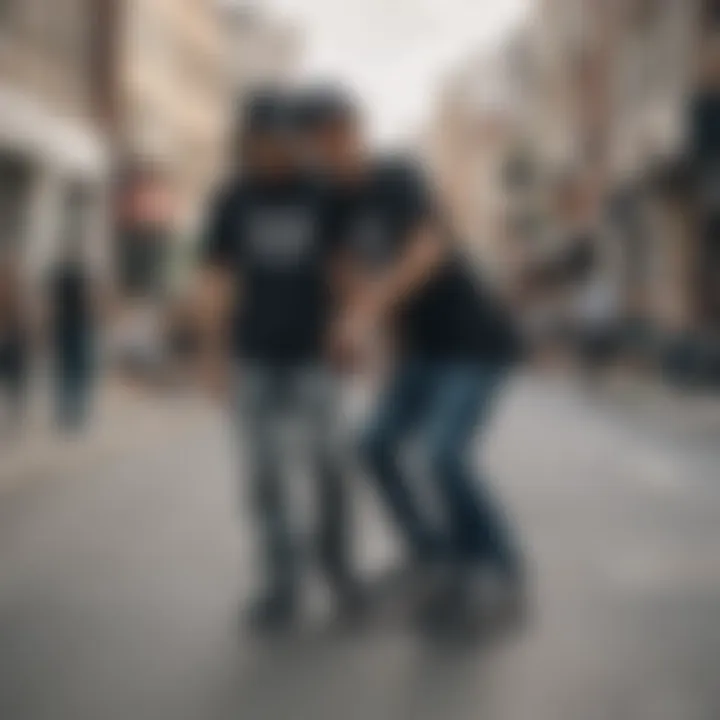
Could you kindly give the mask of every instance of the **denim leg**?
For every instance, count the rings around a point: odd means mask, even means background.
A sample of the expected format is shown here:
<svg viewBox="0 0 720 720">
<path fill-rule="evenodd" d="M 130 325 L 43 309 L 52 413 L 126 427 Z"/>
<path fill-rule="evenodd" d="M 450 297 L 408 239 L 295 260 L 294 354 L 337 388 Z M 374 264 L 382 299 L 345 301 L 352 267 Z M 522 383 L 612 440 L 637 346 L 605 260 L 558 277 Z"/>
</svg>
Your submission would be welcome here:
<svg viewBox="0 0 720 720">
<path fill-rule="evenodd" d="M 454 546 L 460 560 L 474 562 L 486 559 L 507 572 L 514 572 L 517 565 L 517 557 L 505 518 L 492 499 L 487 482 L 471 470 L 471 456 L 477 429 L 488 422 L 492 402 L 502 378 L 501 372 L 470 367 L 438 368 L 429 415 L 431 419 L 425 440 L 432 474 L 445 507 Z"/>
<path fill-rule="evenodd" d="M 62 417 L 65 426 L 71 429 L 80 430 L 86 425 L 89 409 L 90 379 L 85 372 L 79 370 L 66 376 L 62 382 L 63 386 Z"/>
<path fill-rule="evenodd" d="M 76 429 L 80 426 L 81 410 L 81 382 L 77 370 L 70 361 L 65 361 L 69 364 L 60 368 L 56 381 L 57 385 L 56 395 L 56 417 L 58 426 L 65 429 Z"/>
<path fill-rule="evenodd" d="M 23 371 L 10 373 L 6 378 L 0 378 L 0 395 L 4 389 L 5 398 L 7 402 L 7 414 L 9 422 L 13 428 L 17 428 L 21 426 L 24 419 L 26 400 L 26 380 Z"/>
<path fill-rule="evenodd" d="M 90 402 L 93 385 L 93 348 L 91 336 L 88 332 L 67 338 L 59 346 L 56 372 L 57 394 L 56 401 L 57 405 L 56 414 L 58 425 L 75 430 L 80 429 L 85 425 L 90 408 Z"/>
<path fill-rule="evenodd" d="M 317 551 L 322 568 L 333 583 L 341 583 L 349 579 L 352 569 L 352 520 L 345 477 L 339 417 L 339 385 L 331 372 L 323 367 L 310 367 L 299 370 L 293 375 L 292 402 L 300 418 L 306 440 L 310 463 L 317 485 Z"/>
<path fill-rule="evenodd" d="M 21 424 L 23 412 L 23 397 L 18 387 L 13 378 L 5 377 L 0 376 L 0 433 L 4 430 L 6 425 L 8 428 L 15 429 Z"/>
<path fill-rule="evenodd" d="M 260 533 L 261 565 L 266 574 L 268 586 L 271 592 L 293 592 L 296 580 L 295 552 L 290 523 L 287 490 L 283 485 L 281 422 L 284 409 L 283 397 L 284 387 L 283 378 L 270 369 L 248 369 L 242 371 L 238 405 L 243 441 L 242 445 L 248 473 L 252 505 Z"/>
<path fill-rule="evenodd" d="M 361 456 L 398 528 L 412 551 L 420 556 L 426 556 L 438 550 L 431 523 L 423 515 L 418 507 L 417 496 L 400 467 L 399 455 L 403 445 L 420 423 L 423 413 L 427 392 L 426 376 L 423 367 L 418 365 L 409 365 L 399 368 L 381 397 L 373 418 L 361 439 Z"/>
</svg>

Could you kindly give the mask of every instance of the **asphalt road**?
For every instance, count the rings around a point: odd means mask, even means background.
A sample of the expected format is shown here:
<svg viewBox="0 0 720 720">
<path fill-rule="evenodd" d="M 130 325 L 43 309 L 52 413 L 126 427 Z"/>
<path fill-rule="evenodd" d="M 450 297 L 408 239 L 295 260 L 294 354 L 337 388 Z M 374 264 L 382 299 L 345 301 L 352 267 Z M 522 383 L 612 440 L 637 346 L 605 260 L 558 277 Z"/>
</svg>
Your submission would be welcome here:
<svg viewBox="0 0 720 720">
<path fill-rule="evenodd" d="M 318 617 L 292 638 L 263 643 L 246 636 L 238 624 L 241 608 L 253 585 L 247 517 L 238 512 L 234 442 L 221 418 L 202 417 L 195 429 L 98 466 L 33 482 L 0 497 L 0 719 L 5 720 L 270 720 L 459 719 L 476 720 L 718 720 L 720 708 L 720 446 L 710 438 L 698 443 L 686 434 L 645 424 L 606 403 L 595 404 L 563 385 L 521 380 L 510 390 L 485 441 L 486 468 L 520 530 L 534 568 L 536 611 L 525 632 L 498 645 L 460 650 L 428 644 L 402 622 L 369 629 L 357 637 L 333 637 Z M 363 497 L 362 545 L 366 570 L 382 565 L 392 552 L 392 540 L 373 502 Z"/>
</svg>

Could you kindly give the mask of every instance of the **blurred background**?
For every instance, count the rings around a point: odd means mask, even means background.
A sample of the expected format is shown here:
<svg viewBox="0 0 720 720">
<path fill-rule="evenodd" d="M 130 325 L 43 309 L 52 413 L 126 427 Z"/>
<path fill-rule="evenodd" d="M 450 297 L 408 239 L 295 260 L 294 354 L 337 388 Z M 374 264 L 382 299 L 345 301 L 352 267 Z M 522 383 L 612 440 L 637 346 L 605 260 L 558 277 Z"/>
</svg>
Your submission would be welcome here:
<svg viewBox="0 0 720 720">
<path fill-rule="evenodd" d="M 513 297 L 537 340 L 571 350 L 569 326 L 584 322 L 609 330 L 596 355 L 644 368 L 674 382 L 711 387 L 720 379 L 717 204 L 719 60 L 715 5 L 711 2 L 585 1 L 542 0 L 510 3 L 503 10 L 424 6 L 387 9 L 380 3 L 341 12 L 326 3 L 166 2 L 69 2 L 54 19 L 42 1 L 2 3 L 2 151 L 0 157 L 0 242 L 4 266 L 13 266 L 34 339 L 42 341 L 42 294 L 51 268 L 72 241 L 103 293 L 104 340 L 147 364 L 172 350 L 158 337 L 181 323 L 207 197 L 236 159 L 232 157 L 242 96 L 259 83 L 297 84 L 316 78 L 347 84 L 364 102 L 368 123 L 379 145 L 408 148 L 428 162 L 458 230 L 487 272 Z"/>
<path fill-rule="evenodd" d="M 237 593 L 232 446 L 220 413 L 191 389 L 189 364 L 195 344 L 191 319 L 194 270 L 208 197 L 233 166 L 241 102 L 258 82 L 295 85 L 318 80 L 340 83 L 358 96 L 377 147 L 400 147 L 425 161 L 459 236 L 514 309 L 533 345 L 533 360 L 513 387 L 491 439 L 490 461 L 537 557 L 541 607 L 550 608 L 542 631 L 484 685 L 475 666 L 412 665 L 389 691 L 381 669 L 401 662 L 402 652 L 387 637 L 342 658 L 372 687 L 353 705 L 365 717 L 464 717 L 533 718 L 719 718 L 720 698 L 715 682 L 720 664 L 720 497 L 717 486 L 720 370 L 720 4 L 714 0 L 567 0 L 441 1 L 0 0 L 0 679 L 0 715 L 3 719 L 221 717 L 228 707 L 259 717 L 283 717 L 282 697 L 308 703 L 307 717 L 345 717 L 359 687 L 339 678 L 327 712 L 299 690 L 332 675 L 337 656 L 306 656 L 306 683 L 294 682 L 293 653 L 262 658 L 244 675 L 224 624 Z M 386 553 L 377 519 L 368 519 L 368 555 Z M 176 651 L 170 659 L 150 642 L 154 636 Z"/>
</svg>

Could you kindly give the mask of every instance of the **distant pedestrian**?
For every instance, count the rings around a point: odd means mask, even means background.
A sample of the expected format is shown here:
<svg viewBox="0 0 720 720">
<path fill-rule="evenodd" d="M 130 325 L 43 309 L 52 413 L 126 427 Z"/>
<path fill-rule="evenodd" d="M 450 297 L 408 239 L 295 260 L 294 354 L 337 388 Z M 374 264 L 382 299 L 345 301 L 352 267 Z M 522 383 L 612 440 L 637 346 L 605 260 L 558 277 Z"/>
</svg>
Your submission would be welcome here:
<svg viewBox="0 0 720 720">
<path fill-rule="evenodd" d="M 615 358 L 618 343 L 619 311 L 618 293 L 608 270 L 599 262 L 594 240 L 594 236 L 588 236 L 583 243 L 575 247 L 575 256 L 570 263 L 570 274 L 568 281 L 571 305 L 570 310 L 573 336 L 576 343 L 583 378 L 589 388 L 593 388 L 603 370 L 607 368 Z"/>
<path fill-rule="evenodd" d="M 55 418 L 59 429 L 74 431 L 82 430 L 85 426 L 91 411 L 94 386 L 96 343 L 96 323 L 94 301 L 95 289 L 83 250 L 82 228 L 79 223 L 72 223 L 70 234 L 66 237 L 61 255 L 51 272 L 49 299 L 50 307 L 52 352 L 55 392 Z M 73 211 L 80 213 L 79 205 Z"/>
<path fill-rule="evenodd" d="M 29 360 L 29 335 L 19 270 L 16 261 L 12 258 L 0 258 L 0 431 L 4 426 L 14 430 L 20 429 L 25 415 Z"/>
</svg>

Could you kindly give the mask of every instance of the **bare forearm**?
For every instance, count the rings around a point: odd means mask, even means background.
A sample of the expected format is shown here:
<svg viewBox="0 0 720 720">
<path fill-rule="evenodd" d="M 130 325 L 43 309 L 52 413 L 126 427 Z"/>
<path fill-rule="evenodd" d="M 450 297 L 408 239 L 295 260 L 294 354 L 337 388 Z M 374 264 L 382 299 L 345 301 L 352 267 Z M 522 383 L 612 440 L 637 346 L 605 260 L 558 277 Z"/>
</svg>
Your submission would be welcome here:
<svg viewBox="0 0 720 720">
<path fill-rule="evenodd" d="M 229 325 L 231 309 L 233 301 L 229 279 L 225 273 L 215 270 L 206 270 L 201 275 L 194 305 L 195 324 L 200 342 L 200 353 L 205 364 L 220 364 L 227 354 L 229 339 Z"/>
<path fill-rule="evenodd" d="M 377 315 L 382 316 L 392 312 L 409 297 L 419 290 L 433 277 L 446 258 L 446 247 L 433 229 L 428 227 L 420 229 L 405 252 L 391 270 L 379 279 L 371 283 L 368 300 Z"/>
</svg>

